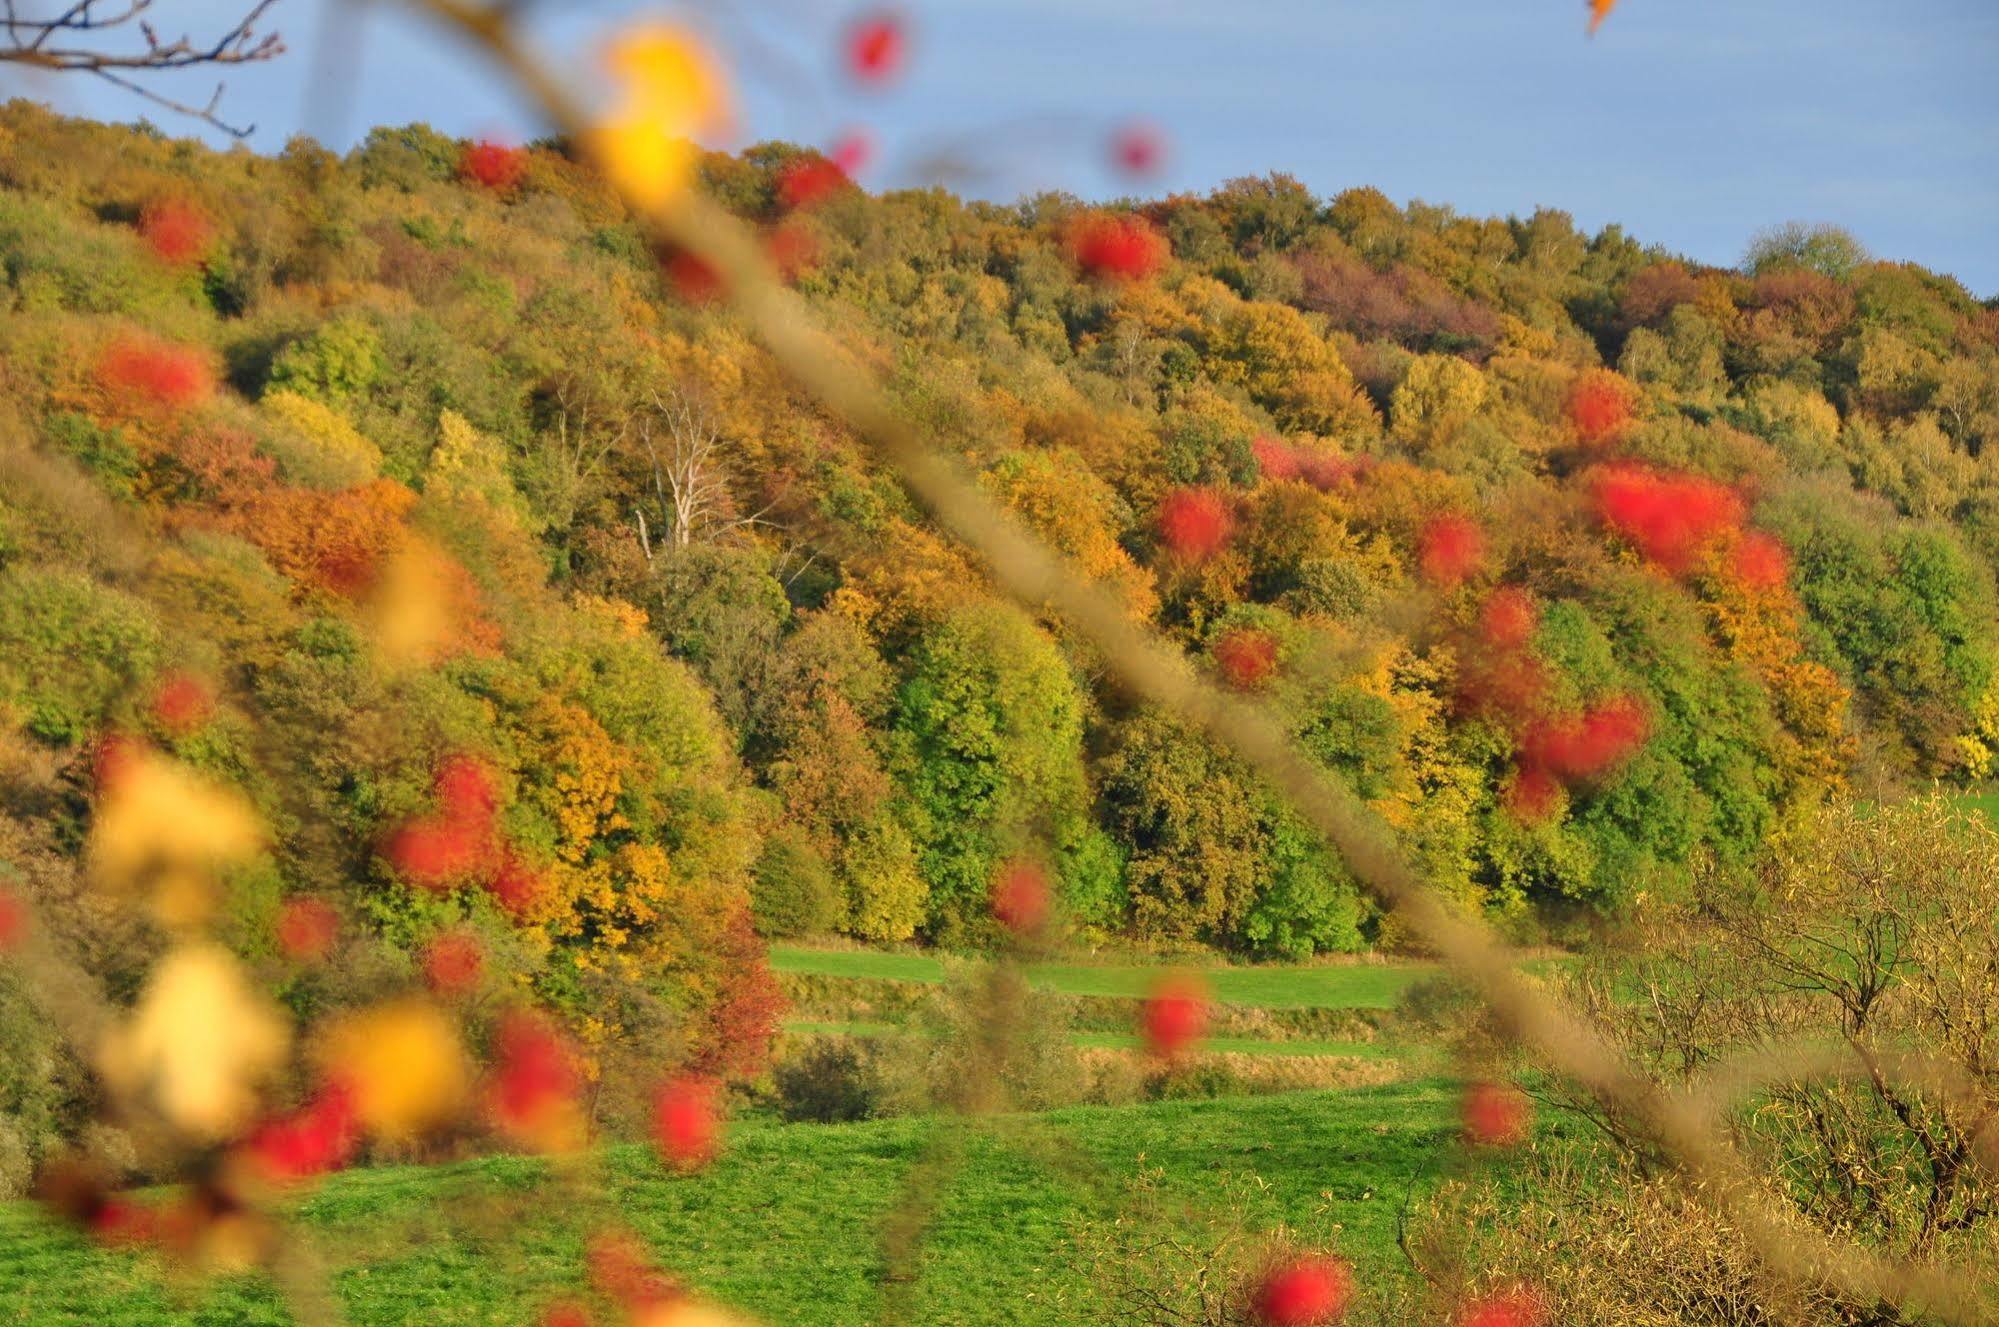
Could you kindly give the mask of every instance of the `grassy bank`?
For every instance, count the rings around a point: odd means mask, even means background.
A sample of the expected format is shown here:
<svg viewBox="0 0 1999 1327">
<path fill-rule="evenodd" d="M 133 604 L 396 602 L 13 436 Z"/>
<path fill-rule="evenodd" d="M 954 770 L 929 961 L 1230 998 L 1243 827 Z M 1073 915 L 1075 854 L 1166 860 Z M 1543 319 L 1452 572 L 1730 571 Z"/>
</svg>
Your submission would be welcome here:
<svg viewBox="0 0 1999 1327">
<path fill-rule="evenodd" d="M 1408 986 L 1439 971 L 1432 963 L 1398 961 L 1308 965 L 1233 966 L 1216 964 L 1198 966 L 1217 1002 L 1251 1007 L 1389 1009 Z M 945 960 L 933 955 L 860 949 L 826 949 L 795 945 L 775 945 L 771 951 L 771 963 L 779 971 L 845 978 L 935 984 L 945 980 Z M 1132 963 L 1102 964 L 1044 963 L 1029 965 L 1029 979 L 1035 985 L 1069 995 L 1137 997 L 1146 995 L 1165 969 L 1159 965 Z"/>
<path fill-rule="evenodd" d="M 1208 1202 L 1224 1175 L 1251 1171 L 1270 1184 L 1255 1199 L 1260 1218 L 1337 1226 L 1340 1250 L 1357 1263 L 1362 1281 L 1400 1275 L 1394 1217 L 1404 1192 L 1433 1178 L 1456 1158 L 1455 1088 L 1438 1079 L 1341 1092 L 1066 1110 L 1017 1119 L 968 1143 L 927 1237 L 915 1290 L 920 1322 L 946 1324 L 1068 1324 L 1089 1319 L 1093 1295 L 1071 1239 L 1075 1221 L 1113 1199 L 1139 1167 L 1158 1167 L 1167 1194 Z M 839 1126 L 742 1124 L 718 1165 L 691 1179 L 666 1175 L 643 1148 L 614 1148 L 605 1157 L 612 1201 L 668 1269 L 723 1300 L 787 1327 L 855 1327 L 875 1320 L 882 1284 L 879 1223 L 938 1126 L 927 1119 L 900 1119 Z M 538 1162 L 501 1158 L 450 1166 L 388 1168 L 336 1177 L 302 1207 L 305 1224 L 335 1252 L 340 1294 L 356 1327 L 463 1327 L 528 1323 L 547 1295 L 576 1289 L 589 1220 L 539 1197 L 547 1173 Z M 152 1258 L 100 1251 L 23 1204 L 0 1205 L 0 1323 L 82 1327 L 254 1327 L 286 1321 L 272 1291 L 258 1278 L 233 1278 L 199 1293 L 176 1293 Z M 526 1212 L 523 1223 L 482 1229 L 474 1214 L 494 1195 L 511 1196 Z M 1059 1139 L 1088 1165 L 1052 1167 L 1040 1151 Z"/>
</svg>

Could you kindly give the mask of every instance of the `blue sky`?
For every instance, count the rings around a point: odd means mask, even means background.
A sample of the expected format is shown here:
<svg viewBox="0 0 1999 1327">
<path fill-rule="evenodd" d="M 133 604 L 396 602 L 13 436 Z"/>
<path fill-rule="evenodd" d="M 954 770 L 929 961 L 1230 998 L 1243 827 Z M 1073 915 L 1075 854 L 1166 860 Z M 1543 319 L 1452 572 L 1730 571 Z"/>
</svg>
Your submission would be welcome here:
<svg viewBox="0 0 1999 1327">
<path fill-rule="evenodd" d="M 907 76 L 885 93 L 861 93 L 844 84 L 833 53 L 850 6 L 814 0 L 701 5 L 714 36 L 740 72 L 744 137 L 828 142 L 849 126 L 867 125 L 884 148 L 870 185 L 913 183 L 941 151 L 976 169 L 956 186 L 1001 199 L 1049 187 L 1102 197 L 1134 189 L 1104 166 L 1102 144 L 1112 127 L 1136 115 L 1160 124 L 1172 145 L 1166 169 L 1145 191 L 1204 189 L 1233 176 L 1283 169 L 1326 196 L 1360 183 L 1478 215 L 1560 207 L 1588 229 L 1619 221 L 1636 237 L 1712 263 L 1733 263 L 1757 228 L 1790 219 L 1841 223 L 1881 256 L 1912 259 L 1955 274 L 1980 296 L 1999 294 L 1999 3 L 1994 0 L 1623 0 L 1595 40 L 1585 40 L 1582 0 L 909 0 L 914 59 Z M 259 126 L 254 145 L 272 149 L 300 130 L 344 147 L 373 124 L 423 120 L 451 133 L 533 135 L 534 119 L 449 37 L 397 13 L 396 0 L 281 0 L 273 14 L 293 50 L 279 65 L 235 73 L 225 109 Z M 582 70 L 598 37 L 624 15 L 661 9 L 620 0 L 546 0 L 548 43 Z M 132 118 L 139 109 L 108 87 L 17 79 L 6 89 L 107 118 Z M 201 28 L 239 0 L 158 0 L 159 26 Z"/>
</svg>

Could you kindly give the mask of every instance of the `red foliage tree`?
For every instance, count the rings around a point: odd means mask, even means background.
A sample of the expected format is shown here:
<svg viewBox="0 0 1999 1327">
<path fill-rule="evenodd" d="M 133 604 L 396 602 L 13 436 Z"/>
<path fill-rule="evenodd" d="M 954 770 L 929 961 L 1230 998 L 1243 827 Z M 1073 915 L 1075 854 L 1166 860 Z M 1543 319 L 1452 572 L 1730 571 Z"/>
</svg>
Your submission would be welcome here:
<svg viewBox="0 0 1999 1327">
<path fill-rule="evenodd" d="M 484 762 L 473 756 L 456 754 L 444 758 L 433 777 L 433 792 L 440 813 L 448 823 L 462 826 L 483 836 L 492 832 L 499 796 L 493 773 Z"/>
<path fill-rule="evenodd" d="M 1625 327 L 1652 326 L 1662 322 L 1679 305 L 1695 302 L 1701 292 L 1700 282 L 1681 262 L 1668 261 L 1643 268 L 1629 279 L 1620 298 L 1620 315 Z"/>
<path fill-rule="evenodd" d="M 1278 640 L 1268 632 L 1252 628 L 1237 628 L 1226 633 L 1215 642 L 1212 651 L 1218 669 L 1225 682 L 1238 689 L 1252 690 L 1263 686 L 1276 670 L 1279 652 Z"/>
<path fill-rule="evenodd" d="M 444 891 L 470 879 L 482 865 L 487 844 L 483 835 L 439 818 L 424 817 L 405 824 L 389 835 L 381 854 L 408 882 L 422 887 Z"/>
<path fill-rule="evenodd" d="M 503 846 L 500 851 L 500 860 L 486 883 L 487 891 L 511 917 L 520 920 L 530 912 L 543 894 L 545 883 L 542 875 L 516 855 L 512 849 Z"/>
<path fill-rule="evenodd" d="M 1578 715 L 1541 719 L 1529 726 L 1520 739 L 1523 761 L 1566 781 L 1595 779 L 1630 757 L 1644 744 L 1649 732 L 1649 718 L 1635 697 L 1617 695 L 1594 703 Z"/>
<path fill-rule="evenodd" d="M 1527 764 L 1518 768 L 1505 793 L 1505 805 L 1513 815 L 1526 823 L 1539 823 L 1549 818 L 1557 807 L 1562 791 L 1560 782 L 1546 768 Z"/>
<path fill-rule="evenodd" d="M 1301 473 L 1301 466 L 1296 451 L 1282 440 L 1265 435 L 1260 435 L 1252 442 L 1252 451 L 1263 477 L 1270 480 L 1283 480 L 1297 478 Z"/>
<path fill-rule="evenodd" d="M 813 232 L 805 226 L 792 221 L 787 221 L 770 230 L 765 237 L 765 251 L 783 279 L 788 282 L 796 280 L 817 266 L 819 259 L 819 243 Z"/>
<path fill-rule="evenodd" d="M 1209 488 L 1182 488 L 1167 495 L 1160 505 L 1158 523 L 1162 542 L 1175 555 L 1191 561 L 1205 560 L 1221 550 L 1235 530 L 1233 512 L 1223 495 Z"/>
<path fill-rule="evenodd" d="M 1526 646 L 1539 626 L 1539 610 L 1531 595 L 1524 589 L 1514 586 L 1503 586 L 1493 592 L 1482 607 L 1478 624 L 1481 642 L 1490 650 L 1516 650 Z"/>
<path fill-rule="evenodd" d="M 735 908 L 719 935 L 711 938 L 717 972 L 715 992 L 691 1067 L 698 1075 L 720 1079 L 746 1077 L 764 1068 L 787 1001 L 768 964 L 766 950 L 754 930 L 748 907 Z"/>
<path fill-rule="evenodd" d="M 27 912 L 25 907 L 14 893 L 4 887 L 0 887 L 0 954 L 10 950 L 25 936 L 27 927 Z"/>
</svg>

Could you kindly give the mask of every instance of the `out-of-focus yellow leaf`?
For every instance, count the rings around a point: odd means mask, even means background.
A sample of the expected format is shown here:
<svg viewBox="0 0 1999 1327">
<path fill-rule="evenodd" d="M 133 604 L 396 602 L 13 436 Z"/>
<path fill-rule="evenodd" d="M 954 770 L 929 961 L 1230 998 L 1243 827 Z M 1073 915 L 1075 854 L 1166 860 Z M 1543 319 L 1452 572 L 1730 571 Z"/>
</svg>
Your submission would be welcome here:
<svg viewBox="0 0 1999 1327">
<path fill-rule="evenodd" d="M 618 86 L 617 101 L 590 137 L 592 149 L 610 181 L 630 199 L 649 210 L 666 205 L 687 185 L 696 159 L 695 135 L 724 126 L 730 118 L 728 85 L 717 63 L 702 44 L 684 29 L 669 24 L 647 23 L 632 27 L 613 40 L 607 52 L 606 65 Z"/>
<path fill-rule="evenodd" d="M 751 1320 L 707 1303 L 689 1298 L 684 1298 L 643 1308 L 633 1315 L 633 1327 L 749 1327 Z"/>
<path fill-rule="evenodd" d="M 176 950 L 156 965 L 130 1018 L 105 1036 L 99 1050 L 99 1069 L 116 1092 L 145 1101 L 178 1129 L 213 1141 L 234 1134 L 255 1112 L 257 1085 L 282 1064 L 290 1039 L 289 1026 L 276 1009 L 250 989 L 233 957 L 217 946 L 203 945 Z"/>
<path fill-rule="evenodd" d="M 425 542 L 410 538 L 384 563 L 368 607 L 368 619 L 379 660 L 392 671 L 425 666 L 437 657 L 452 630 L 451 590 L 441 561 Z"/>
<path fill-rule="evenodd" d="M 314 1055 L 324 1077 L 343 1084 L 352 1092 L 356 1116 L 370 1133 L 392 1141 L 413 1138 L 449 1119 L 461 1107 L 468 1090 L 469 1072 L 455 1027 L 440 1009 L 421 1000 L 404 1000 L 381 1005 L 340 1019 L 323 1035 Z"/>
<path fill-rule="evenodd" d="M 133 749 L 120 753 L 97 810 L 85 858 L 94 884 L 110 893 L 143 896 L 162 923 L 179 928 L 199 925 L 215 908 L 219 872 L 252 859 L 261 846 L 261 828 L 248 802 L 236 792 L 210 784 L 184 767 L 151 750 Z"/>
</svg>

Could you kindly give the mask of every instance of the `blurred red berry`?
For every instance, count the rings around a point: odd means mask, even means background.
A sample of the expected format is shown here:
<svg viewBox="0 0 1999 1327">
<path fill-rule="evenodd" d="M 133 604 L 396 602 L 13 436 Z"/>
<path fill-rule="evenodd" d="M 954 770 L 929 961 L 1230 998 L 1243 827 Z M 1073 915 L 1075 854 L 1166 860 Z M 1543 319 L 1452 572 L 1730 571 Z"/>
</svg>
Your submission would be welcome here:
<svg viewBox="0 0 1999 1327">
<path fill-rule="evenodd" d="M 1119 281 L 1144 279 L 1158 272 L 1171 255 L 1171 243 L 1140 216 L 1093 213 L 1077 217 L 1070 225 L 1066 236 L 1071 257 L 1083 272 L 1092 277 Z"/>
<path fill-rule="evenodd" d="M 1726 486 L 1700 476 L 1666 473 L 1631 463 L 1606 467 L 1596 475 L 1593 494 L 1600 521 L 1636 546 L 1647 558 L 1674 575 L 1689 571 L 1702 551 L 1725 532 L 1737 528 L 1743 517 L 1743 503 L 1738 494 Z"/>
<path fill-rule="evenodd" d="M 175 671 L 166 675 L 155 689 L 148 708 L 154 720 L 160 727 L 177 736 L 183 736 L 194 731 L 206 723 L 213 710 L 213 695 L 209 688 L 198 679 L 184 672 Z"/>
<path fill-rule="evenodd" d="M 101 386 L 128 407 L 174 410 L 186 409 L 205 400 L 214 389 L 214 377 L 205 357 L 192 348 L 126 338 L 107 348 L 97 362 L 97 377 Z"/>
<path fill-rule="evenodd" d="M 818 238 L 806 227 L 791 220 L 777 226 L 767 234 L 765 242 L 766 253 L 784 281 L 794 281 L 817 265 L 819 253 Z"/>
<path fill-rule="evenodd" d="M 467 880 L 482 862 L 488 846 L 486 835 L 478 828 L 435 818 L 422 818 L 406 824 L 389 837 L 382 854 L 411 883 L 425 888 L 445 889 Z"/>
<path fill-rule="evenodd" d="M 900 73 L 907 57 L 907 28 L 900 15 L 890 11 L 876 11 L 860 16 L 850 23 L 845 37 L 845 58 L 849 73 L 860 82 L 875 84 L 884 83 Z"/>
<path fill-rule="evenodd" d="M 502 1022 L 497 1039 L 497 1059 L 489 1098 L 495 1123 L 508 1132 L 522 1137 L 545 1134 L 552 1120 L 573 1100 L 581 1084 L 573 1055 L 558 1031 L 546 1018 L 528 1011 L 511 1011 Z"/>
<path fill-rule="evenodd" d="M 1111 160 L 1117 169 L 1131 176 L 1149 176 L 1155 174 L 1163 163 L 1165 152 L 1165 137 L 1156 125 L 1144 122 L 1133 122 L 1120 127 L 1113 132 L 1110 142 Z"/>
<path fill-rule="evenodd" d="M 515 188 L 525 175 L 528 163 L 526 150 L 491 140 L 481 140 L 467 145 L 462 152 L 459 164 L 461 178 L 496 192 L 508 192 Z"/>
<path fill-rule="evenodd" d="M 1577 716 L 1536 719 L 1520 736 L 1523 762 L 1568 781 L 1594 779 L 1633 755 L 1644 743 L 1649 733 L 1649 716 L 1635 696 L 1617 695 L 1594 703 Z"/>
<path fill-rule="evenodd" d="M 1271 1327 L 1309 1327 L 1334 1321 L 1344 1314 L 1353 1293 L 1352 1273 L 1345 1263 L 1328 1257 L 1308 1257 L 1271 1270 L 1257 1288 L 1253 1306 L 1258 1321 Z"/>
<path fill-rule="evenodd" d="M 703 305 L 718 301 L 724 295 L 724 284 L 720 273 L 702 257 L 685 250 L 678 250 L 664 259 L 662 269 L 671 288 L 678 297 L 690 304 Z"/>
<path fill-rule="evenodd" d="M 1197 561 L 1211 557 L 1225 545 L 1233 531 L 1234 517 L 1224 497 L 1213 490 L 1204 488 L 1183 488 L 1168 494 L 1160 506 L 1158 520 L 1162 542 L 1172 552 L 1182 558 Z"/>
<path fill-rule="evenodd" d="M 1786 546 L 1774 536 L 1760 531 L 1750 531 L 1745 534 L 1735 547 L 1732 557 L 1732 569 L 1736 578 L 1744 587 L 1759 590 L 1779 589 L 1789 582 L 1790 560 Z"/>
<path fill-rule="evenodd" d="M 1220 675 L 1231 686 L 1244 691 L 1261 687 L 1276 671 L 1279 652 L 1278 640 L 1267 631 L 1249 628 L 1235 628 L 1222 635 L 1211 648 Z"/>
<path fill-rule="evenodd" d="M 592 1240 L 586 1254 L 590 1282 L 599 1292 L 635 1315 L 678 1297 L 679 1289 L 673 1282 L 653 1269 L 635 1240 L 623 1233 L 605 1233 Z"/>
<path fill-rule="evenodd" d="M 159 259 L 174 266 L 192 264 L 206 255 L 213 241 L 214 227 L 203 210 L 188 200 L 170 198 L 152 201 L 142 209 L 139 220 L 139 233 Z"/>
<path fill-rule="evenodd" d="M 26 936 L 28 924 L 28 916 L 26 907 L 16 894 L 0 885 L 0 954 L 10 950 Z"/>
<path fill-rule="evenodd" d="M 1455 1320 L 1455 1327 L 1541 1327 L 1548 1319 L 1548 1309 L 1542 1297 L 1530 1291 L 1511 1291 L 1477 1300 L 1465 1306 Z"/>
<path fill-rule="evenodd" d="M 1514 1146 L 1526 1140 L 1531 1119 L 1531 1104 L 1525 1094 L 1509 1084 L 1480 1081 L 1468 1085 L 1463 1096 L 1461 1107 L 1467 1139 L 1482 1146 Z"/>
<path fill-rule="evenodd" d="M 484 972 L 484 950 L 475 936 L 461 928 L 440 933 L 427 944 L 422 955 L 425 980 L 434 992 L 441 995 L 461 994 L 476 986 Z"/>
<path fill-rule="evenodd" d="M 1527 645 L 1538 627 L 1538 610 L 1530 593 L 1518 587 L 1506 586 L 1495 590 L 1487 599 L 1481 610 L 1479 628 L 1481 641 L 1486 648 L 1497 651 L 1517 650 Z"/>
<path fill-rule="evenodd" d="M 1591 443 L 1601 443 L 1613 440 L 1622 433 L 1632 418 L 1635 395 L 1629 384 L 1622 378 L 1607 371 L 1599 371 L 1586 376 L 1576 384 L 1569 397 L 1567 407 L 1570 421 L 1581 440 Z"/>
<path fill-rule="evenodd" d="M 438 803 L 438 811 L 444 823 L 478 836 L 490 833 L 498 806 L 498 793 L 495 779 L 489 767 L 478 759 L 464 755 L 453 755 L 445 759 L 439 766 L 433 780 L 433 791 Z"/>
<path fill-rule="evenodd" d="M 1547 769 L 1533 764 L 1518 769 L 1506 793 L 1506 805 L 1515 817 L 1527 823 L 1538 823 L 1547 819 L 1555 810 L 1562 791 L 1559 780 Z"/>
<path fill-rule="evenodd" d="M 1172 1059 L 1191 1047 L 1205 1035 L 1209 1017 L 1206 987 L 1196 976 L 1177 974 L 1160 979 L 1144 1003 L 1141 1015 L 1141 1033 L 1150 1051 L 1159 1057 Z"/>
<path fill-rule="evenodd" d="M 295 962 L 314 963 L 322 960 L 331 949 L 338 933 L 339 918 L 332 906 L 317 897 L 301 896 L 287 900 L 280 914 L 276 929 L 279 946 L 285 956 Z"/>
<path fill-rule="evenodd" d="M 1045 872 L 1033 862 L 1018 861 L 1005 865 L 992 888 L 991 906 L 994 917 L 1014 935 L 1030 935 L 1040 930 L 1047 918 L 1051 905 L 1051 892 Z"/>
<path fill-rule="evenodd" d="M 337 1170 L 348 1163 L 359 1144 L 359 1129 L 349 1089 L 337 1084 L 324 1088 L 312 1102 L 291 1116 L 268 1122 L 253 1134 L 246 1148 L 268 1181 L 281 1184 L 295 1183 Z"/>
<path fill-rule="evenodd" d="M 588 1309 L 583 1305 L 574 1301 L 562 1301 L 545 1306 L 538 1320 L 538 1327 L 591 1327 L 591 1319 Z"/>
<path fill-rule="evenodd" d="M 1419 565 L 1425 578 L 1440 589 L 1454 589 L 1478 570 L 1485 557 L 1486 545 L 1484 533 L 1475 521 L 1461 515 L 1443 515 L 1434 518 L 1425 525 L 1419 539 Z"/>
<path fill-rule="evenodd" d="M 778 200 L 786 209 L 808 209 L 853 186 L 842 166 L 823 157 L 799 157 L 788 163 L 779 174 L 776 183 Z"/>
<path fill-rule="evenodd" d="M 92 778 L 99 792 L 108 791 L 120 781 L 146 749 L 146 743 L 130 734 L 114 733 L 106 736 L 98 742 L 92 754 Z"/>
<path fill-rule="evenodd" d="M 92 1237 L 108 1247 L 127 1248 L 152 1242 L 158 1234 L 157 1214 L 152 1208 L 117 1195 L 112 1195 L 104 1200 L 88 1218 L 87 1227 Z"/>
<path fill-rule="evenodd" d="M 830 161 L 849 179 L 857 177 L 868 168 L 875 156 L 875 143 L 871 136 L 864 130 L 854 130 L 843 135 L 833 146 L 827 155 Z"/>
<path fill-rule="evenodd" d="M 497 868 L 487 882 L 487 889 L 506 912 L 518 920 L 531 908 L 541 894 L 542 882 L 538 873 L 510 852 L 505 852 Z"/>
<path fill-rule="evenodd" d="M 693 1076 L 681 1076 L 663 1083 L 654 1095 L 653 1138 L 664 1160 L 672 1167 L 683 1169 L 699 1168 L 712 1160 L 718 1149 L 720 1129 L 716 1085 L 712 1080 Z"/>
</svg>

